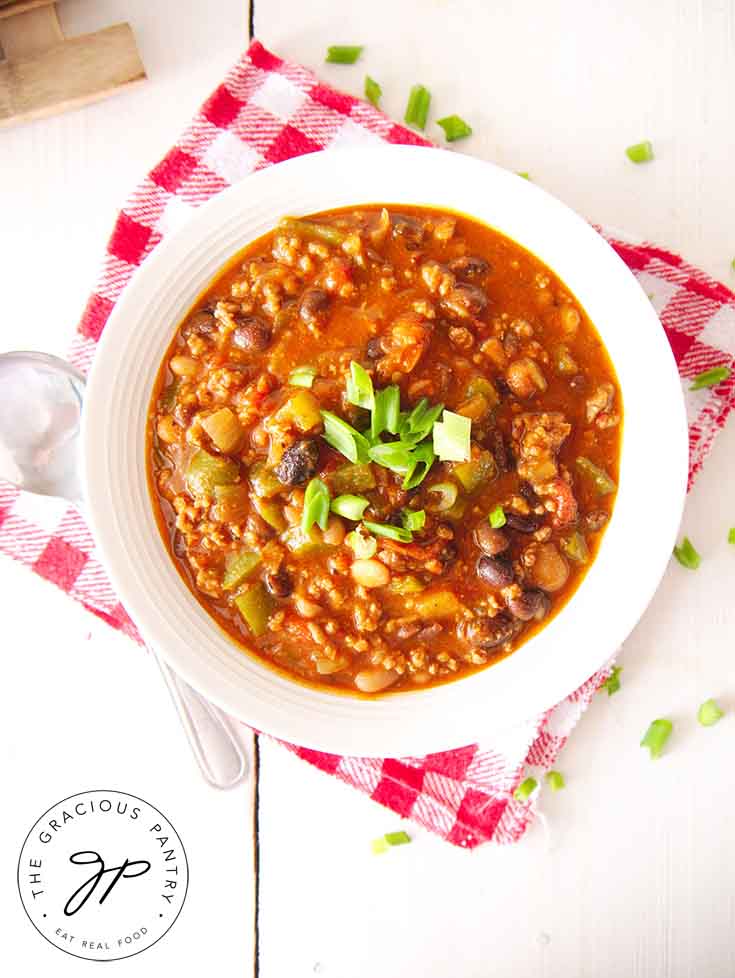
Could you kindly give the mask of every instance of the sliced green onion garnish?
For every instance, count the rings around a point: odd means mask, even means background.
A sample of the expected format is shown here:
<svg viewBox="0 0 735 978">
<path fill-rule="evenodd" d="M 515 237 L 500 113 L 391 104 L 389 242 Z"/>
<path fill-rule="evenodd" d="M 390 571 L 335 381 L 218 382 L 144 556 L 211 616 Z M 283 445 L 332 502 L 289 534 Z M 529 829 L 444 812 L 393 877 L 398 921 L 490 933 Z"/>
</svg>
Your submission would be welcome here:
<svg viewBox="0 0 735 978">
<path fill-rule="evenodd" d="M 406 474 L 411 467 L 411 446 L 399 441 L 394 442 L 380 443 L 369 447 L 368 453 L 371 460 L 382 466 L 400 474 Z"/>
<path fill-rule="evenodd" d="M 377 107 L 382 94 L 381 86 L 373 79 L 369 76 L 365 76 L 364 93 L 366 97 L 373 105 Z"/>
<path fill-rule="evenodd" d="M 458 493 L 458 488 L 456 484 L 451 482 L 444 482 L 431 485 L 425 491 L 433 497 L 427 504 L 427 508 L 432 512 L 443 512 L 451 509 L 454 505 L 457 499 Z"/>
<path fill-rule="evenodd" d="M 693 391 L 714 386 L 720 383 L 729 377 L 731 372 L 730 369 L 724 366 L 719 366 L 703 372 L 695 376 L 689 389 Z"/>
<path fill-rule="evenodd" d="M 729 530 L 728 535 L 728 543 L 735 545 L 735 527 L 734 527 Z"/>
<path fill-rule="evenodd" d="M 303 532 L 307 533 L 316 522 L 322 530 L 326 530 L 330 507 L 330 496 L 328 488 L 320 478 L 312 478 L 307 486 L 305 493 L 301 527 Z"/>
<path fill-rule="evenodd" d="M 420 441 L 429 434 L 444 408 L 443 404 L 431 405 L 427 398 L 422 398 L 409 414 L 403 416 L 399 427 L 400 435 L 403 440 L 415 443 Z"/>
<path fill-rule="evenodd" d="M 622 667 L 618 666 L 614 666 L 610 674 L 602 683 L 599 688 L 600 692 L 604 689 L 607 690 L 608 696 L 611 696 L 618 691 L 621 687 L 619 676 L 622 671 Z"/>
<path fill-rule="evenodd" d="M 373 854 L 382 854 L 392 847 L 407 844 L 411 842 L 410 836 L 404 831 L 399 831 L 388 833 L 381 837 L 372 841 L 371 846 Z"/>
<path fill-rule="evenodd" d="M 332 512 L 351 520 L 358 521 L 362 518 L 365 510 L 369 504 L 369 500 L 363 496 L 348 494 L 344 494 L 339 496 L 332 500 L 331 507 Z"/>
<path fill-rule="evenodd" d="M 695 570 L 700 566 L 701 558 L 688 537 L 684 537 L 681 546 L 674 546 L 673 554 L 681 565 L 688 569 Z"/>
<path fill-rule="evenodd" d="M 371 418 L 371 436 L 376 439 L 386 430 L 395 435 L 398 431 L 400 408 L 400 390 L 398 386 L 392 385 L 377 391 L 374 395 L 374 403 Z"/>
<path fill-rule="evenodd" d="M 403 527 L 410 532 L 418 531 L 424 527 L 426 520 L 426 514 L 424 510 L 404 510 L 402 517 Z"/>
<path fill-rule="evenodd" d="M 359 363 L 351 360 L 350 367 L 350 374 L 347 379 L 346 388 L 348 402 L 371 411 L 374 405 L 374 395 L 371 377 Z"/>
<path fill-rule="evenodd" d="M 374 536 L 364 533 L 359 529 L 349 532 L 345 538 L 345 545 L 349 547 L 358 559 L 367 559 L 373 556 L 377 549 L 377 542 Z"/>
<path fill-rule="evenodd" d="M 546 772 L 545 779 L 551 790 L 555 792 L 564 788 L 565 786 L 565 782 L 561 773 L 555 770 Z"/>
<path fill-rule="evenodd" d="M 517 175 L 522 178 L 526 180 L 530 180 L 530 175 L 528 172 L 524 171 L 517 171 Z"/>
<path fill-rule="evenodd" d="M 302 366 L 294 369 L 290 374 L 288 380 L 289 385 L 307 388 L 311 388 L 317 373 L 316 368 L 309 366 Z"/>
<path fill-rule="evenodd" d="M 368 521 L 364 521 L 363 526 L 370 532 L 378 536 L 406 543 L 411 542 L 412 538 L 412 532 L 402 527 L 398 527 L 388 524 L 375 523 Z"/>
<path fill-rule="evenodd" d="M 708 699 L 700 706 L 697 715 L 698 722 L 703 726 L 711 726 L 717 723 L 724 715 L 724 711 L 722 711 L 714 699 Z"/>
<path fill-rule="evenodd" d="M 431 97 L 429 92 L 422 84 L 416 84 L 411 89 L 404 118 L 406 123 L 422 130 L 424 129 L 426 124 Z"/>
<path fill-rule="evenodd" d="M 502 528 L 506 523 L 506 518 L 502 506 L 498 505 L 488 516 L 491 527 L 496 528 Z"/>
<path fill-rule="evenodd" d="M 363 46 L 337 45 L 328 47 L 325 61 L 329 63 L 348 64 L 354 64 L 358 59 L 363 50 Z"/>
<path fill-rule="evenodd" d="M 735 270 L 735 258 L 733 258 L 731 262 L 731 268 L 734 272 Z"/>
<path fill-rule="evenodd" d="M 468 137 L 472 134 L 472 128 L 462 118 L 455 114 L 437 120 L 437 123 L 444 131 L 447 142 L 453 142 Z"/>
<path fill-rule="evenodd" d="M 648 748 L 652 759 L 656 759 L 660 757 L 673 729 L 672 723 L 667 719 L 656 719 L 650 725 L 639 745 Z"/>
<path fill-rule="evenodd" d="M 441 461 L 470 461 L 470 441 L 471 419 L 450 411 L 444 410 L 441 422 L 436 422 L 433 427 L 433 440 L 434 452 Z"/>
<path fill-rule="evenodd" d="M 323 436 L 325 441 L 353 463 L 368 461 L 368 443 L 363 435 L 346 422 L 331 412 L 322 410 L 321 414 L 325 429 Z"/>
<path fill-rule="evenodd" d="M 654 158 L 652 143 L 647 140 L 630 146 L 626 148 L 626 154 L 631 161 L 637 164 L 650 161 Z"/>
<path fill-rule="evenodd" d="M 402 487 L 407 490 L 415 488 L 424 480 L 432 466 L 436 458 L 431 443 L 427 441 L 417 446 L 410 455 L 411 463 L 409 468 L 405 475 Z"/>
<path fill-rule="evenodd" d="M 528 777 L 515 789 L 514 796 L 518 801 L 523 802 L 527 800 L 536 789 L 538 785 L 536 779 L 532 777 Z"/>
</svg>

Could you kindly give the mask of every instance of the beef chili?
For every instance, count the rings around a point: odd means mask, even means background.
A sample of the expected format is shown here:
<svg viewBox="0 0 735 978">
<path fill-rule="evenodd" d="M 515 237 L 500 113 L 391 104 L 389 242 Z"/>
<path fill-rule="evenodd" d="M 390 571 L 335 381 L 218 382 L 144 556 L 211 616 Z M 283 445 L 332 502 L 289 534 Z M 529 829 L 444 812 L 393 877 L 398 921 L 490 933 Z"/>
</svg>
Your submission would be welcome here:
<svg viewBox="0 0 735 978">
<path fill-rule="evenodd" d="M 177 330 L 160 370 L 150 410 L 149 475 L 160 527 L 175 563 L 195 597 L 235 642 L 301 680 L 327 688 L 366 694 L 421 688 L 464 676 L 508 654 L 560 609 L 578 586 L 596 553 L 615 500 L 623 406 L 613 367 L 591 322 L 561 281 L 535 257 L 498 232 L 463 215 L 423 208 L 371 205 L 281 221 L 274 230 L 245 248 L 207 290 Z"/>
</svg>

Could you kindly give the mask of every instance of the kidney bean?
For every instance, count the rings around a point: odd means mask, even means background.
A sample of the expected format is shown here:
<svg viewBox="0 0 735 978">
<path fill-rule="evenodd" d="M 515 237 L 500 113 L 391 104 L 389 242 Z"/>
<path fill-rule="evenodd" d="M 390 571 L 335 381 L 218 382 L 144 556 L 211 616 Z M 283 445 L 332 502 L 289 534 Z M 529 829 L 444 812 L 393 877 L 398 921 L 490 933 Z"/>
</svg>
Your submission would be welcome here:
<svg viewBox="0 0 735 978">
<path fill-rule="evenodd" d="M 477 573 L 482 581 L 492 587 L 499 588 L 505 587 L 513 582 L 514 576 L 512 565 L 507 559 L 503 558 L 484 555 L 478 560 L 477 567 Z"/>
<path fill-rule="evenodd" d="M 463 628 L 464 637 L 468 642 L 485 650 L 489 650 L 505 643 L 513 636 L 516 626 L 510 617 L 505 613 L 501 613 L 492 618 L 484 617 L 474 619 Z"/>
<path fill-rule="evenodd" d="M 465 255 L 457 258 L 449 263 L 449 268 L 453 272 L 460 278 L 467 280 L 479 278 L 487 274 L 490 269 L 489 263 L 484 259 L 478 256 L 472 255 Z"/>
<path fill-rule="evenodd" d="M 270 345 L 272 334 L 271 328 L 263 321 L 255 317 L 239 317 L 237 327 L 232 331 L 231 338 L 232 343 L 240 349 L 250 352 L 262 352 Z"/>
<path fill-rule="evenodd" d="M 549 599 L 541 590 L 529 590 L 524 592 L 519 596 L 508 601 L 508 607 L 512 614 L 518 619 L 525 622 L 534 619 L 539 620 L 545 616 L 549 607 Z"/>
<path fill-rule="evenodd" d="M 543 517 L 533 514 L 524 515 L 511 511 L 506 511 L 505 515 L 506 519 L 506 525 L 512 529 L 522 533 L 532 533 L 539 529 L 543 523 Z"/>
<path fill-rule="evenodd" d="M 266 573 L 264 580 L 265 586 L 269 593 L 275 597 L 282 598 L 286 598 L 292 593 L 293 585 L 290 576 L 283 570 L 276 572 Z"/>
<path fill-rule="evenodd" d="M 183 331 L 185 335 L 189 335 L 193 333 L 200 335 L 212 335 L 218 331 L 218 324 L 211 310 L 203 309 L 194 313 L 187 322 Z"/>
<path fill-rule="evenodd" d="M 331 300 L 330 296 L 325 290 L 318 288 L 312 288 L 306 290 L 303 294 L 299 308 L 299 315 L 303 321 L 310 324 L 317 323 L 322 323 L 326 320 Z"/>
<path fill-rule="evenodd" d="M 509 542 L 507 535 L 500 529 L 495 529 L 485 520 L 474 530 L 474 540 L 478 547 L 487 555 L 492 557 L 502 552 L 508 548 Z"/>
</svg>

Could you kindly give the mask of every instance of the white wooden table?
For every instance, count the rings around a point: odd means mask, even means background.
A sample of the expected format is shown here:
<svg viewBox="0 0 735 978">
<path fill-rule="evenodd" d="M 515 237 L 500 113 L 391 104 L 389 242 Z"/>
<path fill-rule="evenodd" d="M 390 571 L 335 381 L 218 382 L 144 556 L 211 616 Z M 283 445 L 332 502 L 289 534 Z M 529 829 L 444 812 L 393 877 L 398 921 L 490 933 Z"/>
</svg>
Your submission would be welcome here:
<svg viewBox="0 0 735 978">
<path fill-rule="evenodd" d="M 139 794 L 162 808 L 175 824 L 189 853 L 191 881 L 185 912 L 165 940 L 121 967 L 135 975 L 216 973 L 223 978 L 254 974 L 256 889 L 259 973 L 263 978 L 409 976 L 470 978 L 611 976 L 729 978 L 735 973 L 735 836 L 732 819 L 735 683 L 732 664 L 734 551 L 725 538 L 734 519 L 735 424 L 727 426 L 686 506 L 685 527 L 704 557 L 697 574 L 672 564 L 656 598 L 624 649 L 623 689 L 614 699 L 598 697 L 558 762 L 569 787 L 542 802 L 550 833 L 536 825 L 520 846 L 464 853 L 416 831 L 414 845 L 375 858 L 368 841 L 399 824 L 389 813 L 265 742 L 260 757 L 257 852 L 252 845 L 252 787 L 219 796 L 201 782 L 154 667 L 134 646 L 7 559 L 0 560 L 5 669 L 0 759 L 6 775 L 0 824 L 2 927 L 13 974 L 77 975 L 83 966 L 42 942 L 25 920 L 14 885 L 16 855 L 29 825 L 48 805 L 75 791 L 104 785 Z M 319 71 L 326 80 L 359 94 L 366 70 L 383 85 L 385 110 L 400 118 L 410 84 L 420 80 L 432 90 L 436 114 L 459 113 L 472 123 L 476 134 L 460 148 L 531 176 L 592 220 L 627 229 L 678 250 L 725 282 L 735 250 L 734 162 L 735 16 L 731 0 L 583 0 L 532 0 L 483 4 L 466 0 L 344 0 L 255 0 L 255 32 L 266 45 Z M 159 158 L 244 44 L 249 14 L 242 0 L 205 5 L 192 0 L 64 0 L 61 11 L 70 34 L 125 20 L 132 22 L 151 81 L 133 92 L 78 112 L 0 134 L 3 292 L 0 349 L 35 347 L 61 353 L 86 298 L 117 207 L 142 173 Z M 668 756 L 653 765 L 637 744 L 649 721 L 664 714 L 675 720 Z M 365 43 L 364 59 L 353 68 L 322 64 L 328 43 Z M 697 727 L 695 709 L 711 695 L 732 711 L 714 730 Z M 655 142 L 656 163 L 634 168 L 623 156 L 624 147 L 645 137 Z"/>
</svg>

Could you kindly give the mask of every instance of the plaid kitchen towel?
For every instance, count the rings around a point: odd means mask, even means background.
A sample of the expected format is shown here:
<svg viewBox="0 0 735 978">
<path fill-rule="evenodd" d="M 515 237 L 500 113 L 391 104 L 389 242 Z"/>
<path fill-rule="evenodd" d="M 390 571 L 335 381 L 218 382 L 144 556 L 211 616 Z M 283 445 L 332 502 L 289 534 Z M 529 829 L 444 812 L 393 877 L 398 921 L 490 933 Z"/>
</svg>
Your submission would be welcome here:
<svg viewBox="0 0 735 978">
<path fill-rule="evenodd" d="M 183 223 L 197 206 L 254 171 L 292 157 L 332 147 L 363 146 L 382 142 L 430 145 L 425 139 L 395 123 L 366 102 L 326 86 L 301 66 L 285 62 L 254 41 L 162 161 L 148 174 L 123 207 L 108 244 L 101 275 L 79 325 L 70 356 L 83 371 L 90 367 L 98 340 L 116 300 L 138 266 L 171 230 Z M 547 771 L 606 674 L 604 669 L 555 708 L 495 740 L 425 757 L 406 759 L 366 759 L 328 755 L 289 745 L 302 759 L 362 791 L 400 815 L 413 820 L 452 843 L 470 848 L 490 840 L 503 843 L 519 840 L 530 821 L 537 801 L 517 802 L 511 794 L 522 777 Z M 735 295 L 673 253 L 600 229 L 637 277 L 660 316 L 681 374 L 689 421 L 690 484 L 735 401 L 735 374 L 713 388 L 690 392 L 688 380 L 703 370 L 720 365 L 732 366 L 735 353 Z M 141 641 L 110 585 L 96 555 L 93 541 L 79 514 L 64 503 L 30 496 L 0 483 L 0 549 L 54 583 L 114 627 Z"/>
</svg>

